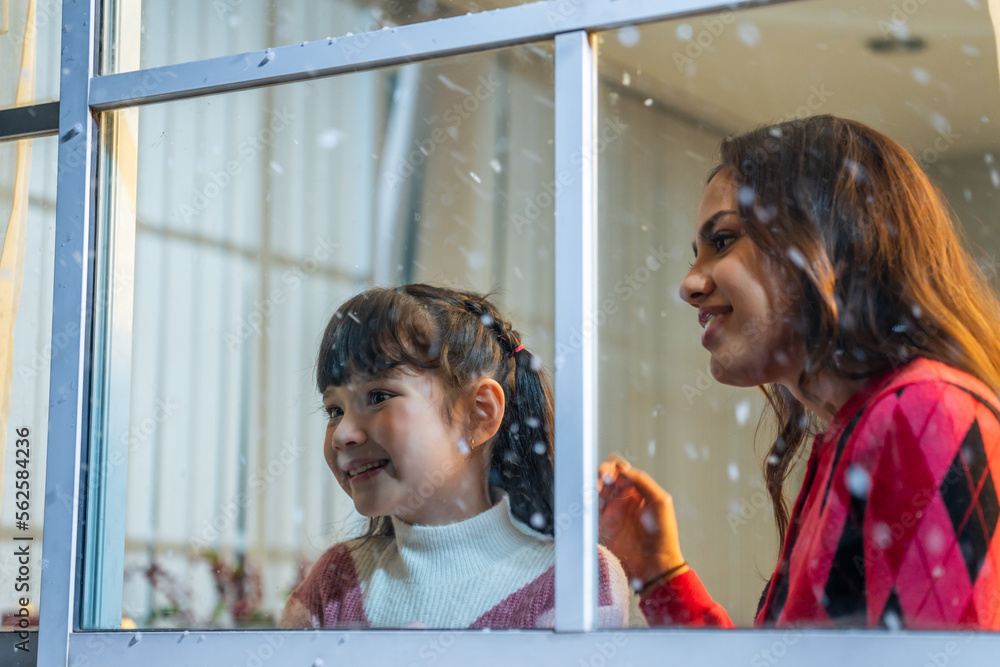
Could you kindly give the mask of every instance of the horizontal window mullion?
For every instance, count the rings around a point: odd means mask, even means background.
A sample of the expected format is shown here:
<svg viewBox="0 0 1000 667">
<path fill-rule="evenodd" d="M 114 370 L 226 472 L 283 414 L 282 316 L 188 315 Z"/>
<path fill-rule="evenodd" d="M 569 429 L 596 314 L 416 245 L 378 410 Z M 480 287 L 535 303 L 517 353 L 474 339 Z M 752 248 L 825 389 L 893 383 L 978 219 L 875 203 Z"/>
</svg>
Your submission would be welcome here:
<svg viewBox="0 0 1000 667">
<path fill-rule="evenodd" d="M 95 77 L 91 83 L 90 105 L 94 110 L 107 110 L 233 91 L 404 64 L 440 57 L 552 39 L 555 35 L 582 30 L 592 31 L 648 22 L 729 6 L 714 0 L 551 0 L 514 7 L 415 24 L 396 28 L 272 48 L 193 62 Z"/>
</svg>

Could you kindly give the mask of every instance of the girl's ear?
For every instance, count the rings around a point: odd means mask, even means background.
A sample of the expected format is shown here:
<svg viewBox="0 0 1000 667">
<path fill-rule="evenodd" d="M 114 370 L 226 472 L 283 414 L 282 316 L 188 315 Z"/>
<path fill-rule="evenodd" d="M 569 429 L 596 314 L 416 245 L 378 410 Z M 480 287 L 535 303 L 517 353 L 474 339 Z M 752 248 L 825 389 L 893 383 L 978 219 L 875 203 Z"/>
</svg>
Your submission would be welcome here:
<svg viewBox="0 0 1000 667">
<path fill-rule="evenodd" d="M 472 403 L 469 415 L 469 425 L 473 441 L 477 447 L 494 437 L 499 429 L 503 419 L 505 408 L 505 398 L 503 390 L 498 382 L 490 378 L 483 378 L 473 384 L 469 397 Z"/>
</svg>

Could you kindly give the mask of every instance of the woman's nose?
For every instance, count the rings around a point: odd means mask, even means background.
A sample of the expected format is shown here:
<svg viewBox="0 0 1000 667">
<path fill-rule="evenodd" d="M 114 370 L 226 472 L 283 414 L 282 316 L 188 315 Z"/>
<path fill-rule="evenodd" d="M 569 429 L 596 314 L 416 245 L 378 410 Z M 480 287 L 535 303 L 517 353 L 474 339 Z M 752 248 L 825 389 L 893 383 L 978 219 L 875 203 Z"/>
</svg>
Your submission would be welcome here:
<svg viewBox="0 0 1000 667">
<path fill-rule="evenodd" d="M 700 302 L 714 289 L 714 284 L 704 266 L 700 264 L 696 261 L 680 285 L 679 292 L 681 298 L 692 306 L 699 307 Z"/>
</svg>

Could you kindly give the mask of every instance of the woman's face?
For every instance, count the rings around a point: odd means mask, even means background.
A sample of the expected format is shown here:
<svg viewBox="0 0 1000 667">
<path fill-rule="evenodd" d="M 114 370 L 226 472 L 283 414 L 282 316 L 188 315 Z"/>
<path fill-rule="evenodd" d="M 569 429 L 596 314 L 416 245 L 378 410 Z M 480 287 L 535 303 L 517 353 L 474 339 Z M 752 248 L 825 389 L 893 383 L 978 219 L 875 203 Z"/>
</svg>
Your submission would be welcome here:
<svg viewBox="0 0 1000 667">
<path fill-rule="evenodd" d="M 737 211 L 738 187 L 726 171 L 716 175 L 706 187 L 697 214 L 694 246 L 695 260 L 680 287 L 680 297 L 698 309 L 698 320 L 703 329 L 702 344 L 711 354 L 710 370 L 716 380 L 732 386 L 752 386 L 774 382 L 794 387 L 805 364 L 805 347 L 793 324 L 798 310 L 795 284 L 777 263 L 762 251 L 746 233 Z"/>
</svg>

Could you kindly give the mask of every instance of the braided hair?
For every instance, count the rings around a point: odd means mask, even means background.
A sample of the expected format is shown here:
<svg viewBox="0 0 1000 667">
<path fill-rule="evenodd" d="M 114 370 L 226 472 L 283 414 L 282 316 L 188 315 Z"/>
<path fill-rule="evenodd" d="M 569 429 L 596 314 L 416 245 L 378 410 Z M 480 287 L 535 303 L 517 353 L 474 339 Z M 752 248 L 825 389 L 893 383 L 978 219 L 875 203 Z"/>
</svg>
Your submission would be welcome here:
<svg viewBox="0 0 1000 667">
<path fill-rule="evenodd" d="M 502 315 L 487 295 L 422 284 L 412 284 L 394 288 L 372 288 L 344 302 L 332 317 L 321 341 L 317 369 L 317 389 L 322 393 L 328 386 L 343 386 L 356 377 L 379 377 L 400 366 L 433 371 L 454 396 L 480 378 L 491 378 L 501 386 L 505 397 L 505 412 L 498 432 L 489 442 L 489 483 L 507 492 L 514 517 L 543 534 L 554 535 L 553 488 L 553 400 L 550 382 L 539 360 L 524 348 L 521 335 Z M 369 521 L 368 536 L 392 534 L 392 525 L 387 517 L 375 517 Z M 445 400 L 445 418 L 451 420 L 453 404 Z"/>
</svg>

